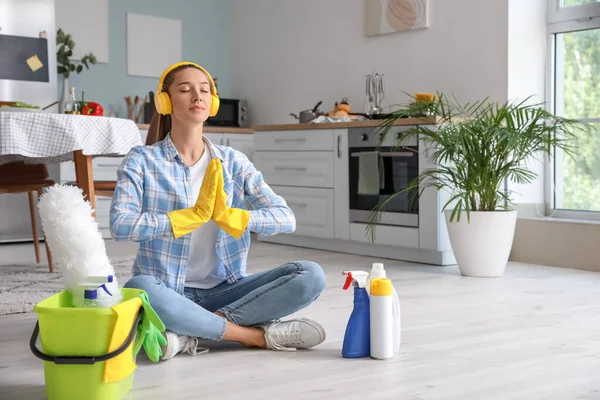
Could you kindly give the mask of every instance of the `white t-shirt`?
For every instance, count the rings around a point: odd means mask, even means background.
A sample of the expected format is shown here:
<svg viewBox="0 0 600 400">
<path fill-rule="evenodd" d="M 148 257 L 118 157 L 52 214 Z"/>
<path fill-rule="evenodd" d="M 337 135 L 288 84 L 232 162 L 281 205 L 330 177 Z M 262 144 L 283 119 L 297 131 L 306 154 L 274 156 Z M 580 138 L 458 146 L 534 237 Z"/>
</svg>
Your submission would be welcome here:
<svg viewBox="0 0 600 400">
<path fill-rule="evenodd" d="M 204 289 L 210 289 L 220 284 L 226 280 L 225 272 L 220 267 L 220 260 L 216 251 L 216 244 L 219 228 L 212 219 L 191 233 L 190 258 L 186 278 L 185 286 Z M 205 149 L 205 152 L 198 162 L 190 168 L 191 175 L 192 197 L 195 201 L 199 194 L 206 170 L 210 161 L 209 149 Z"/>
</svg>

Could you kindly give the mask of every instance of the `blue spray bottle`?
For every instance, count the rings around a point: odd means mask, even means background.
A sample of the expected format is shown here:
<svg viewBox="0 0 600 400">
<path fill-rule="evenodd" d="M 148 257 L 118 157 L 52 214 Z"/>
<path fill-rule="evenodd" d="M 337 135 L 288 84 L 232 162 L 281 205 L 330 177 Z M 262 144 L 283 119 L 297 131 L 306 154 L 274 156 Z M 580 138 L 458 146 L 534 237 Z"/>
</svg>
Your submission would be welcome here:
<svg viewBox="0 0 600 400">
<path fill-rule="evenodd" d="M 342 354 L 343 358 L 358 358 L 370 356 L 370 300 L 366 288 L 366 284 L 368 273 L 363 271 L 345 271 L 341 273 L 347 277 L 343 289 L 347 290 L 352 283 L 354 290 L 354 307 L 349 319 L 346 329 L 343 343 Z"/>
</svg>

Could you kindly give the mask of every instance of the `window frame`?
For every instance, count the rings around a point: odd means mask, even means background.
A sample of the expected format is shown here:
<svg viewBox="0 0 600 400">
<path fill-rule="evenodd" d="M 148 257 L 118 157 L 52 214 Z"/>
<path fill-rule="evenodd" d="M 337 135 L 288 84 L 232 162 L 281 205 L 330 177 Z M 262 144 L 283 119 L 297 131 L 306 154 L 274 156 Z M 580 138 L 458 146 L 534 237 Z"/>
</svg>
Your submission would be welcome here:
<svg viewBox="0 0 600 400">
<path fill-rule="evenodd" d="M 555 112 L 558 98 L 556 91 L 560 86 L 556 83 L 563 76 L 555 71 L 559 68 L 558 61 L 561 49 L 556 39 L 558 34 L 585 30 L 600 29 L 600 2 L 578 6 L 560 8 L 560 0 L 547 0 L 547 31 L 546 84 L 546 103 L 550 112 Z M 546 217 L 577 220 L 600 221 L 600 211 L 588 211 L 556 209 L 557 196 L 562 196 L 562 179 L 558 179 L 562 173 L 562 168 L 555 168 L 555 162 L 563 157 L 562 151 L 553 149 L 551 157 L 545 159 L 544 172 L 544 193 L 545 213 Z M 581 120 L 587 122 L 600 122 L 600 117 Z"/>
<path fill-rule="evenodd" d="M 588 22 L 591 20 L 600 18 L 600 2 L 568 7 L 561 7 L 560 5 L 562 0 L 547 0 L 547 21 L 549 25 L 565 23 L 564 24 L 570 23 L 572 25 Z"/>
</svg>

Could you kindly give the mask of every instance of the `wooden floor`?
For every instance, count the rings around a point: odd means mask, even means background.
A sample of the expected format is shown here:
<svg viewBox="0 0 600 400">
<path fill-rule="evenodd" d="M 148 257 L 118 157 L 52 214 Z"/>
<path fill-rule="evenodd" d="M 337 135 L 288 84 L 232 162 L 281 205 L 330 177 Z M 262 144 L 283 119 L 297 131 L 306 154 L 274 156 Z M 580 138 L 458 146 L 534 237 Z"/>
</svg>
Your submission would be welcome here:
<svg viewBox="0 0 600 400">
<path fill-rule="evenodd" d="M 511 264 L 502 279 L 462 278 L 455 267 L 435 267 L 384 261 L 388 272 L 401 296 L 403 333 L 401 354 L 389 361 L 343 359 L 340 354 L 345 327 L 352 308 L 352 292 L 342 290 L 343 280 L 340 272 L 345 269 L 368 269 L 375 259 L 254 242 L 250 255 L 250 271 L 256 271 L 272 267 L 289 260 L 310 259 L 321 263 L 328 275 L 328 286 L 317 302 L 298 314 L 319 320 L 326 329 L 329 338 L 320 346 L 308 351 L 282 352 L 244 349 L 228 343 L 211 343 L 211 352 L 195 357 L 179 356 L 167 362 L 155 364 L 140 355 L 133 388 L 127 399 L 321 399 L 472 400 L 546 399 L 551 400 L 600 399 L 600 273 L 527 265 Z M 35 313 L 0 317 L 0 399 L 45 399 L 42 362 L 30 353 L 28 341 L 36 319 Z M 112 242 L 107 245 L 110 256 L 122 255 L 135 250 L 130 244 L 117 246 Z M 0 248 L 2 262 L 7 262 L 7 246 Z M 33 257 L 22 254 L 22 246 L 17 246 L 20 257 Z"/>
</svg>

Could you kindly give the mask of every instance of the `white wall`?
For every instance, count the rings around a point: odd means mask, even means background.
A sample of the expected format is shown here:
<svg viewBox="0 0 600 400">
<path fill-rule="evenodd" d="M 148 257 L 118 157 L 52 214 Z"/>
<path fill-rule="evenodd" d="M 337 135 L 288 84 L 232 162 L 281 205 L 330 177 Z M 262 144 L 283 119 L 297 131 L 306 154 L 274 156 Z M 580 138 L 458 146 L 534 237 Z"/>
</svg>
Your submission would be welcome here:
<svg viewBox="0 0 600 400">
<path fill-rule="evenodd" d="M 547 0 L 509 0 L 508 65 L 508 98 L 512 101 L 522 101 L 531 96 L 530 103 L 539 104 L 545 102 L 546 75 L 546 52 L 547 48 L 546 23 L 546 6 Z M 527 165 L 529 169 L 538 174 L 538 178 L 528 185 L 509 183 L 508 188 L 514 192 L 513 198 L 516 203 L 527 204 L 531 207 L 522 207 L 519 211 L 520 215 L 539 216 L 544 213 L 544 165 L 543 155 L 539 155 L 530 159 Z"/>
<path fill-rule="evenodd" d="M 586 222 L 534 219 L 518 219 L 516 228 L 510 260 L 527 263 L 560 267 L 588 270 L 600 272 L 600 228 L 599 224 Z"/>
<path fill-rule="evenodd" d="M 366 38 L 363 33 L 363 0 L 309 0 L 297 1 L 265 0 L 232 0 L 230 14 L 230 84 L 232 97 L 250 98 L 252 122 L 256 124 L 289 123 L 296 122 L 288 113 L 310 108 L 320 100 L 324 100 L 321 110 L 328 110 L 343 97 L 348 97 L 353 110 L 363 112 L 365 75 L 374 71 L 385 74 L 386 96 L 391 104 L 407 101 L 407 97 L 402 92 L 433 92 L 437 90 L 455 94 L 461 102 L 487 98 L 506 102 L 508 93 L 508 0 L 430 0 L 431 12 L 431 24 L 430 29 Z"/>
</svg>

